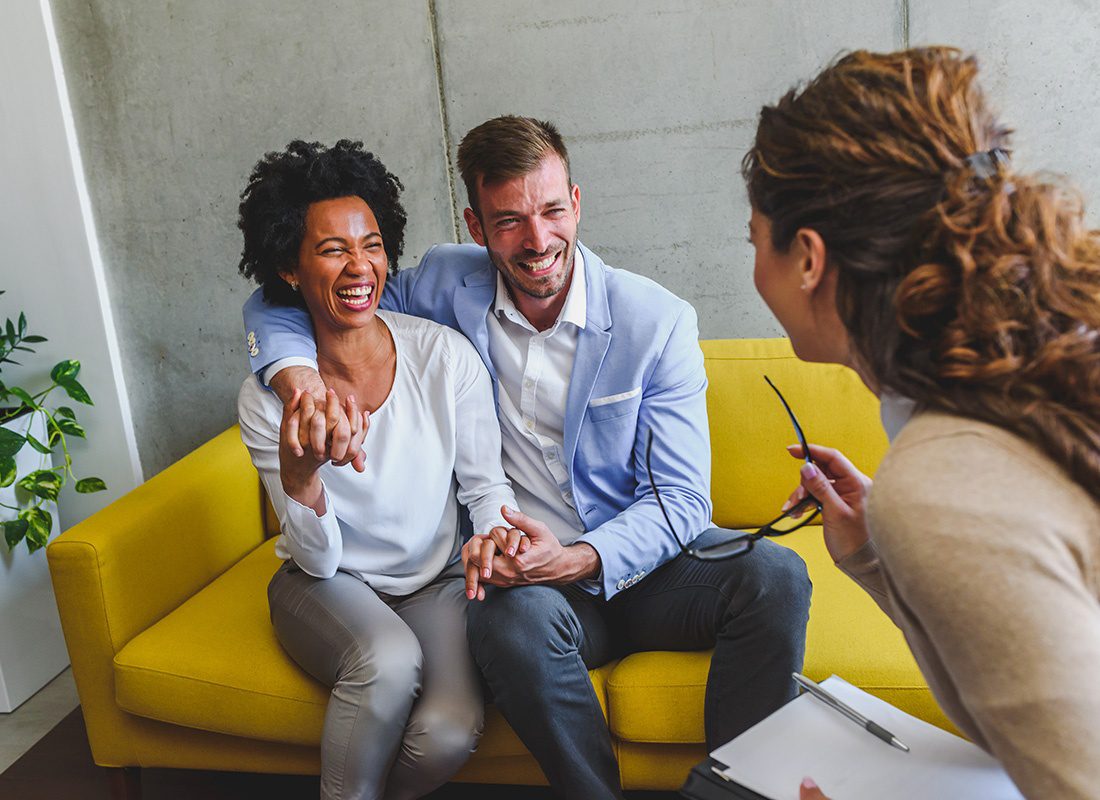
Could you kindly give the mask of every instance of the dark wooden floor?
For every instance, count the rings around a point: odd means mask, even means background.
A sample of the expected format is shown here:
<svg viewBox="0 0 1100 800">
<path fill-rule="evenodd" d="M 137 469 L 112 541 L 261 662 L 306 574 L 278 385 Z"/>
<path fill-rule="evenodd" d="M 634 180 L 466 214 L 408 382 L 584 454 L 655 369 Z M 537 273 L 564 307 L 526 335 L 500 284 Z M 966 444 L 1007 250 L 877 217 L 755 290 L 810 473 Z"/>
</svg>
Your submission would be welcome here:
<svg viewBox="0 0 1100 800">
<path fill-rule="evenodd" d="M 4 800 L 109 800 L 109 790 L 104 771 L 92 763 L 80 709 L 76 709 L 29 751 L 0 776 L 0 797 Z M 319 793 L 318 778 L 309 777 L 160 769 L 144 769 L 142 773 L 143 800 L 226 800 L 242 798 L 261 798 L 265 800 L 294 800 L 316 798 Z M 546 788 L 452 784 L 444 787 L 429 796 L 431 800 L 549 800 L 552 796 Z M 633 800 L 676 800 L 673 793 L 633 792 L 626 795 Z"/>
</svg>

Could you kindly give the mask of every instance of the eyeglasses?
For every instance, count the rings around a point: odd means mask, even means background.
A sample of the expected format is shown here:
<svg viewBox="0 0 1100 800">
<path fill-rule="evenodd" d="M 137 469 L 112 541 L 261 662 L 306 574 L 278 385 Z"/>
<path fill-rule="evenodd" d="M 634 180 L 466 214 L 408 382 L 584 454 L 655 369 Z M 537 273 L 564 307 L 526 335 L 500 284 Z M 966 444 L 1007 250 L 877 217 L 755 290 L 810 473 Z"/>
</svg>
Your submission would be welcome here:
<svg viewBox="0 0 1100 800">
<path fill-rule="evenodd" d="M 765 537 L 776 537 L 791 533 L 809 524 L 816 519 L 822 509 L 820 502 L 813 496 L 809 495 L 754 532 L 743 531 L 731 532 L 720 541 L 709 541 L 705 544 L 694 547 L 684 545 L 677 533 L 661 498 L 651 467 L 651 455 L 653 440 L 653 433 L 651 428 L 647 435 L 646 456 L 646 469 L 653 492 L 667 525 L 683 554 L 695 559 L 705 561 L 718 561 L 745 555 L 751 551 L 757 541 Z M 801 427 L 789 405 L 777 387 L 768 377 L 764 376 L 765 380 L 778 396 L 794 427 L 806 463 L 814 464 L 806 438 Z M 814 513 L 802 517 L 812 505 Z"/>
</svg>

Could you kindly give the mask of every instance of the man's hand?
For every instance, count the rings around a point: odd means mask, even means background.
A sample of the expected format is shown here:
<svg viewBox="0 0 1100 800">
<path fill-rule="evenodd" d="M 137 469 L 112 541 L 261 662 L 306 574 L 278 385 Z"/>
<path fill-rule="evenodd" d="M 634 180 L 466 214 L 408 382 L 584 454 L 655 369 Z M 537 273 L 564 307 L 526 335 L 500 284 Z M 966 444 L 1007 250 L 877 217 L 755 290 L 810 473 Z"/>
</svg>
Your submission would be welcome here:
<svg viewBox="0 0 1100 800">
<path fill-rule="evenodd" d="M 472 537 L 463 548 L 463 559 L 466 567 L 467 595 L 469 599 L 484 599 L 484 585 L 512 586 L 544 583 L 555 584 L 566 584 L 594 577 L 600 573 L 601 563 L 597 551 L 589 545 L 580 543 L 564 547 L 545 524 L 505 505 L 501 514 L 513 527 L 509 529 L 497 527 L 489 534 Z M 509 556 L 508 552 L 514 549 L 515 555 Z"/>
<path fill-rule="evenodd" d="M 285 405 L 289 402 L 296 390 L 312 396 L 315 402 L 325 403 L 326 387 L 318 371 L 310 367 L 304 366 L 291 366 L 281 370 L 274 375 L 270 382 L 270 387 Z"/>
</svg>

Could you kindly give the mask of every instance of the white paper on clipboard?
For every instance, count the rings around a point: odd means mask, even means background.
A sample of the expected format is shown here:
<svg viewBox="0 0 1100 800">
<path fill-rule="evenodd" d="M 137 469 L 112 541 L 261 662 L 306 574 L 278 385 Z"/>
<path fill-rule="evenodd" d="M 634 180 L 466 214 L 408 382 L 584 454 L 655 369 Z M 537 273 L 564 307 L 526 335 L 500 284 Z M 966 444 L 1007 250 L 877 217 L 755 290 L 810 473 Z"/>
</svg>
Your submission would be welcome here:
<svg viewBox="0 0 1100 800">
<path fill-rule="evenodd" d="M 725 775 L 742 786 L 774 800 L 798 800 L 801 779 L 811 777 L 832 800 L 932 800 L 976 798 L 983 800 L 1022 800 L 1022 796 L 997 762 L 975 745 L 912 716 L 834 676 L 821 683 L 822 687 L 892 733 L 911 748 L 908 754 L 889 745 L 807 693 L 800 696 L 710 755 L 726 766 Z"/>
</svg>

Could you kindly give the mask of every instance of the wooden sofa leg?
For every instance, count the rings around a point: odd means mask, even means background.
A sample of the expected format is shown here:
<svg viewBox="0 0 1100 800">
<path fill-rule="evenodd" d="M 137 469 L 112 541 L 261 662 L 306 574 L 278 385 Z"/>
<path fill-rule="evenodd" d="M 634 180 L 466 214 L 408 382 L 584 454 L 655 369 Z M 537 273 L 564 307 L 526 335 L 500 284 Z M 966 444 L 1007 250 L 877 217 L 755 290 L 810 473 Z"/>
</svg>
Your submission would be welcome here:
<svg viewBox="0 0 1100 800">
<path fill-rule="evenodd" d="M 141 767 L 124 767 L 122 768 L 107 768 L 110 793 L 112 800 L 141 800 Z"/>
</svg>

